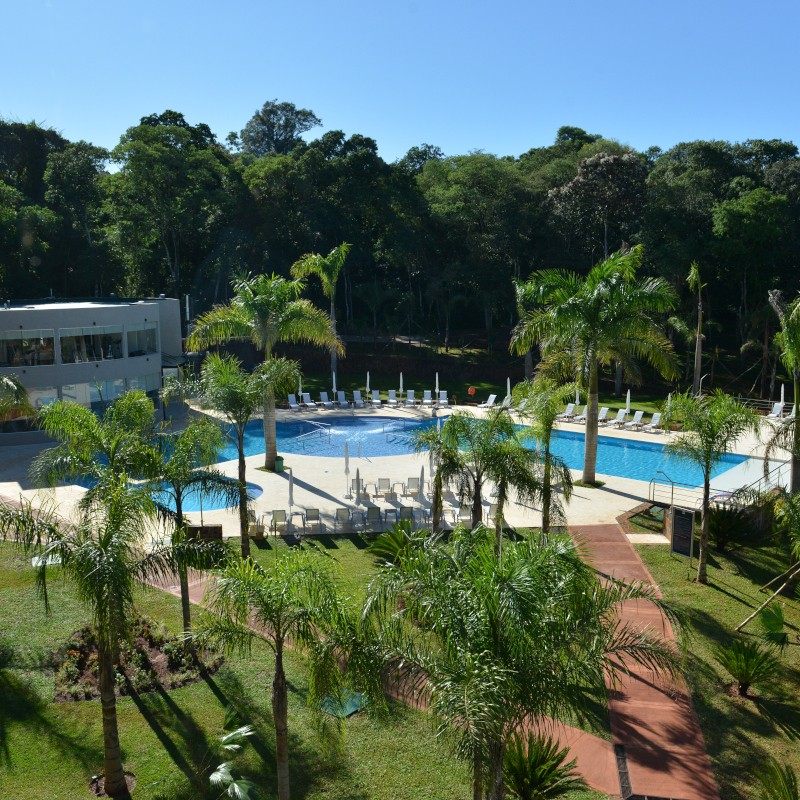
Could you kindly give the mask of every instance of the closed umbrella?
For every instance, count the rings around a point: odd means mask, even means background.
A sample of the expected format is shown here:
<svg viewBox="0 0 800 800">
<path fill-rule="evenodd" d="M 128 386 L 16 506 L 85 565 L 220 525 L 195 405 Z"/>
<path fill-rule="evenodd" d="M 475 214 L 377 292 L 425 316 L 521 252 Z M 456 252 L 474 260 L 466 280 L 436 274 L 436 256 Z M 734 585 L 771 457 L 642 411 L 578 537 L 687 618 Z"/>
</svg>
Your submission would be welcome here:
<svg viewBox="0 0 800 800">
<path fill-rule="evenodd" d="M 780 402 L 783 406 L 784 403 L 785 397 L 785 386 L 782 382 L 781 386 L 780 397 Z"/>
<path fill-rule="evenodd" d="M 334 370 L 332 373 L 332 392 L 335 398 L 337 390 L 336 385 L 336 373 Z"/>
<path fill-rule="evenodd" d="M 576 386 L 576 387 L 575 403 L 577 407 L 580 403 L 580 392 L 578 387 Z"/>
<path fill-rule="evenodd" d="M 511 384 L 510 377 L 508 377 L 507 380 L 507 392 L 506 399 L 510 400 L 511 398 Z"/>
<path fill-rule="evenodd" d="M 424 465 L 421 466 L 419 481 L 419 494 L 418 499 L 421 500 L 424 498 L 424 477 L 425 479 Z"/>
<path fill-rule="evenodd" d="M 366 388 L 366 393 L 368 397 L 370 393 L 370 373 L 371 372 L 367 371 Z"/>
<path fill-rule="evenodd" d="M 360 481 L 360 470 L 361 469 L 357 468 L 356 473 L 356 499 L 357 503 L 360 503 L 361 488 Z"/>
<path fill-rule="evenodd" d="M 631 395 L 630 390 L 629 388 L 627 392 L 626 405 L 626 414 L 630 414 L 630 407 Z"/>
<path fill-rule="evenodd" d="M 669 411 L 671 402 L 671 393 L 672 395 L 671 391 L 668 395 L 666 403 L 666 407 L 667 411 Z"/>
<path fill-rule="evenodd" d="M 435 396 L 438 401 L 439 391 L 439 379 L 438 370 L 435 375 Z"/>
<path fill-rule="evenodd" d="M 344 470 L 346 478 L 346 496 L 350 498 L 349 479 L 350 470 L 349 467 L 349 446 L 347 441 L 345 441 L 344 446 Z"/>
<path fill-rule="evenodd" d="M 403 392 L 403 374 L 404 373 L 400 372 L 399 389 L 399 393 L 402 398 Z"/>
<path fill-rule="evenodd" d="M 299 377 L 298 384 L 298 396 L 302 402 L 302 377 Z"/>
<path fill-rule="evenodd" d="M 289 475 L 288 502 L 291 515 L 291 509 L 293 505 L 294 500 L 293 495 L 294 483 L 293 478 L 293 474 L 290 470 Z"/>
</svg>

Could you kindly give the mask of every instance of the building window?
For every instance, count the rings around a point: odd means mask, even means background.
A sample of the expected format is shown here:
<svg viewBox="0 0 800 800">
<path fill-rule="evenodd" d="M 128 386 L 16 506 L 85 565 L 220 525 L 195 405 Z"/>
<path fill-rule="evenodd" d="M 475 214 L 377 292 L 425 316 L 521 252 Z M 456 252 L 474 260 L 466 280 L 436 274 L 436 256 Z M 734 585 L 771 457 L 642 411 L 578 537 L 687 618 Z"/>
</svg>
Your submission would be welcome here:
<svg viewBox="0 0 800 800">
<path fill-rule="evenodd" d="M 0 331 L 0 367 L 10 367 L 48 365 L 54 364 L 54 329 L 41 329 L 37 330 Z"/>
<path fill-rule="evenodd" d="M 93 326 L 80 328 L 68 328 L 60 329 L 61 354 L 62 364 L 122 358 L 122 326 Z"/>
<path fill-rule="evenodd" d="M 158 353 L 158 322 L 145 322 L 127 326 L 128 356 L 132 357 Z"/>
<path fill-rule="evenodd" d="M 58 392 L 56 387 L 42 387 L 38 388 L 28 389 L 28 396 L 31 404 L 35 409 L 39 409 L 57 401 L 58 399 Z"/>
</svg>

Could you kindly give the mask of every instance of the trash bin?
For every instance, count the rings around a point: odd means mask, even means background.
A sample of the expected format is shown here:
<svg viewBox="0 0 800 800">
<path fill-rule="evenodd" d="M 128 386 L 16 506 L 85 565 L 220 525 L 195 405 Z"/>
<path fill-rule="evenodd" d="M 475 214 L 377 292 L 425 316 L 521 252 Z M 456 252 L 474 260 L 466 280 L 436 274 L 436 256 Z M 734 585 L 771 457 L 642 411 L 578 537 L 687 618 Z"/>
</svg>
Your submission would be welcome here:
<svg viewBox="0 0 800 800">
<path fill-rule="evenodd" d="M 284 470 L 284 458 L 278 455 L 275 460 L 275 465 L 274 469 L 275 473 L 282 473 Z"/>
</svg>

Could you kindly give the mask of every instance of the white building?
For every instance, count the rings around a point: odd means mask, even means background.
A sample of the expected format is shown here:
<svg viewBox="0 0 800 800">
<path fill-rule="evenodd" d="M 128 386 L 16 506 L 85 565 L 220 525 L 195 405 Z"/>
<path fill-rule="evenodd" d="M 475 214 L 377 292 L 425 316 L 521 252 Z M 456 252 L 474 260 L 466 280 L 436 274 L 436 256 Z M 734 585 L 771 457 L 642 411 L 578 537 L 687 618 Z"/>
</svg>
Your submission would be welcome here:
<svg viewBox="0 0 800 800">
<path fill-rule="evenodd" d="M 130 389 L 141 389 L 154 397 L 162 385 L 162 368 L 175 366 L 182 361 L 182 347 L 179 300 L 161 297 L 154 299 L 132 300 L 100 299 L 76 302 L 54 301 L 39 301 L 29 304 L 6 304 L 0 307 L 0 374 L 15 374 L 27 389 L 33 405 L 39 407 L 56 399 L 70 400 L 96 409 Z"/>
</svg>

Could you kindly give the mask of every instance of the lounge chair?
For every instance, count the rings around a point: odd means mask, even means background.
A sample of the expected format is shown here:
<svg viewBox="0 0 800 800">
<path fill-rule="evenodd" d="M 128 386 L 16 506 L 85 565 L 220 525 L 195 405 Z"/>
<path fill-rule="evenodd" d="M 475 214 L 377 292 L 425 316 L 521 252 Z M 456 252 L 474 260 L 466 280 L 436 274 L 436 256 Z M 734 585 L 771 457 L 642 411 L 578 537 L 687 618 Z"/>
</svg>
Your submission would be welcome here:
<svg viewBox="0 0 800 800">
<path fill-rule="evenodd" d="M 322 533 L 323 527 L 319 509 L 315 508 L 307 508 L 303 513 L 303 523 L 304 535 L 307 528 L 316 525 L 319 533 Z"/>
<path fill-rule="evenodd" d="M 384 522 L 382 515 L 381 510 L 378 506 L 369 506 L 363 514 L 363 521 L 364 529 L 372 531 L 377 530 L 383 530 Z"/>
<path fill-rule="evenodd" d="M 662 430 L 661 425 L 661 412 L 655 412 L 652 417 L 650 422 L 642 426 L 642 431 L 653 432 L 657 430 Z"/>
<path fill-rule="evenodd" d="M 335 511 L 334 522 L 334 532 L 337 532 L 340 528 L 344 530 L 348 529 L 352 530 L 352 520 L 351 509 L 344 507 L 337 507 Z"/>
<path fill-rule="evenodd" d="M 418 497 L 420 493 L 420 484 L 419 477 L 410 477 L 407 481 L 404 488 L 403 493 L 404 496 L 411 496 L 413 495 Z"/>
<path fill-rule="evenodd" d="M 601 407 L 598 413 L 598 424 L 607 424 L 607 416 L 609 411 L 609 407 Z"/>
<path fill-rule="evenodd" d="M 392 489 L 391 480 L 387 478 L 379 478 L 376 487 L 376 491 L 373 497 L 381 496 L 385 498 L 392 493 Z"/>
<path fill-rule="evenodd" d="M 774 404 L 771 412 L 766 415 L 766 419 L 781 419 L 783 414 L 784 403 L 779 401 Z"/>
<path fill-rule="evenodd" d="M 352 403 L 355 408 L 365 408 L 365 403 L 362 398 L 360 390 L 353 390 L 353 399 Z"/>
<path fill-rule="evenodd" d="M 496 399 L 497 395 L 492 393 L 485 402 L 478 404 L 478 408 L 491 408 L 495 406 Z"/>
<path fill-rule="evenodd" d="M 311 398 L 310 393 L 302 393 L 302 399 L 301 404 L 305 407 L 310 409 L 312 408 L 316 408 L 316 404 Z"/>
<path fill-rule="evenodd" d="M 424 406 L 432 406 L 433 404 L 432 394 L 431 390 L 424 390 L 423 397 L 421 403 Z"/>
<path fill-rule="evenodd" d="M 414 508 L 409 506 L 401 506 L 399 509 L 398 521 L 401 522 L 406 521 L 410 521 L 413 529 L 417 523 L 414 516 Z"/>
<path fill-rule="evenodd" d="M 438 405 L 443 406 L 449 406 L 449 401 L 447 391 L 440 391 L 438 399 Z"/>
<path fill-rule="evenodd" d="M 634 416 L 631 421 L 624 423 L 621 427 L 628 429 L 638 429 L 642 427 L 642 423 L 643 411 L 637 410 L 634 414 Z"/>
<path fill-rule="evenodd" d="M 337 398 L 336 402 L 339 407 L 342 408 L 344 407 L 349 408 L 350 404 L 346 399 L 345 392 L 341 390 L 337 390 Z"/>
<path fill-rule="evenodd" d="M 607 418 L 603 420 L 603 424 L 607 426 L 612 425 L 620 426 L 625 423 L 626 409 L 619 409 L 615 418 L 609 420 Z"/>
<path fill-rule="evenodd" d="M 566 408 L 564 412 L 556 414 L 555 419 L 558 420 L 568 420 L 573 418 L 574 416 L 575 403 L 569 403 Z"/>
<path fill-rule="evenodd" d="M 285 531 L 287 527 L 287 512 L 284 510 L 272 510 L 272 519 L 269 527 L 270 531 L 273 535 L 278 535 L 278 528 L 282 527 Z"/>
<path fill-rule="evenodd" d="M 584 405 L 582 412 L 574 416 L 572 421 L 576 423 L 585 423 L 587 418 L 588 405 Z"/>
<path fill-rule="evenodd" d="M 321 391 L 320 394 L 320 399 L 319 403 L 323 408 L 328 409 L 333 409 L 335 406 L 334 402 L 330 400 L 327 392 Z"/>
<path fill-rule="evenodd" d="M 415 391 L 414 389 L 408 389 L 404 403 L 407 406 L 411 405 L 412 406 L 416 404 Z"/>
<path fill-rule="evenodd" d="M 288 394 L 288 404 L 290 409 L 298 412 L 302 410 L 302 406 L 297 402 L 295 394 Z"/>
<path fill-rule="evenodd" d="M 795 418 L 796 410 L 796 404 L 793 404 L 789 413 L 784 419 L 784 421 L 791 420 Z"/>
<path fill-rule="evenodd" d="M 382 402 L 380 398 L 380 394 L 379 390 L 375 389 L 371 392 L 371 397 L 370 401 L 373 407 L 378 408 L 382 407 Z"/>
<path fill-rule="evenodd" d="M 397 407 L 399 404 L 396 395 L 396 390 L 389 389 L 388 392 L 387 406 L 388 405 L 392 407 Z"/>
<path fill-rule="evenodd" d="M 356 496 L 356 498 L 360 497 L 364 492 L 364 479 L 351 478 L 351 494 Z"/>
</svg>

